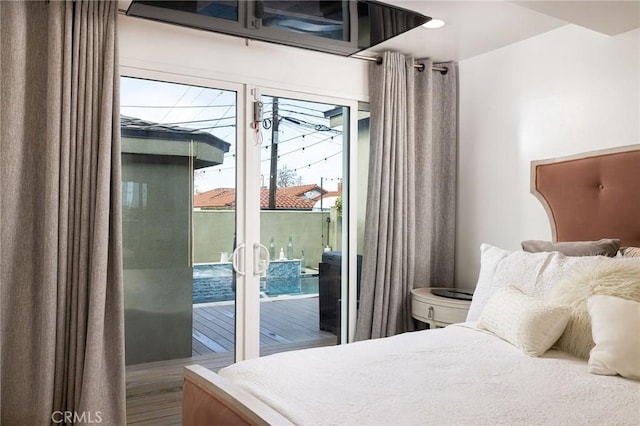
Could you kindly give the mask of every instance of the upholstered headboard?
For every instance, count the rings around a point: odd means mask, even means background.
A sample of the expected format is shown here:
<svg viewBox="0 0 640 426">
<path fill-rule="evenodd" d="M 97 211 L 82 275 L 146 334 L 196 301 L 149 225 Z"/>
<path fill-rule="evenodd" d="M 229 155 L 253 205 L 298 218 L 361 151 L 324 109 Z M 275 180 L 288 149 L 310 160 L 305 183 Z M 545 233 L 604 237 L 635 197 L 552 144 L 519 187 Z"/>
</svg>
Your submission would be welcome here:
<svg viewBox="0 0 640 426">
<path fill-rule="evenodd" d="M 617 148 L 591 152 L 563 158 L 535 161 L 531 163 L 531 192 L 541 201 L 550 219 L 554 241 L 573 241 L 596 240 L 603 238 L 619 238 L 622 246 L 640 246 L 640 144 Z"/>
</svg>

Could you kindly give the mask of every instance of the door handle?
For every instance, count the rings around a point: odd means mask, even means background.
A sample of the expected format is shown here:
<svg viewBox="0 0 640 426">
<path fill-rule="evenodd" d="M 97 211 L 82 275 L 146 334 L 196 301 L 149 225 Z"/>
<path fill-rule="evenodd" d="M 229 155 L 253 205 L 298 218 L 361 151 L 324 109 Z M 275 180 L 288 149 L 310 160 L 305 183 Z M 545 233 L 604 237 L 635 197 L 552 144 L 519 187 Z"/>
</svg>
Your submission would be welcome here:
<svg viewBox="0 0 640 426">
<path fill-rule="evenodd" d="M 259 276 L 266 272 L 270 262 L 270 257 L 268 249 L 263 245 L 259 243 L 253 243 L 254 253 L 254 275 Z M 261 269 L 260 265 L 260 249 L 264 250 L 266 257 L 264 265 Z"/>
<path fill-rule="evenodd" d="M 245 275 L 245 271 L 240 271 L 238 267 L 238 259 L 240 254 L 240 250 L 244 250 L 246 246 L 244 243 L 240 243 L 233 252 L 232 257 L 232 266 L 235 272 L 239 275 L 243 276 Z"/>
</svg>

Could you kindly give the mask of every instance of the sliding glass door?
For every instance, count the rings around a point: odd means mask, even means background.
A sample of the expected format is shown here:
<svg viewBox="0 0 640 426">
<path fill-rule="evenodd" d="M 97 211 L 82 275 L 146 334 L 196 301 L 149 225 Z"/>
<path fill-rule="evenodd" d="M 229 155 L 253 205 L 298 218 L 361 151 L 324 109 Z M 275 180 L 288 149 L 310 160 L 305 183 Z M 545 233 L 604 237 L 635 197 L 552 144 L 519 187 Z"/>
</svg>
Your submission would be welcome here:
<svg viewBox="0 0 640 426">
<path fill-rule="evenodd" d="M 347 282 L 356 282 L 356 231 L 355 219 L 349 214 L 350 174 L 356 159 L 348 138 L 357 129 L 349 116 L 355 105 L 328 98 L 262 89 L 267 95 L 261 97 L 257 88 L 184 78 L 172 83 L 147 72 L 140 77 L 122 77 L 121 116 L 126 359 L 127 365 L 180 358 L 205 357 L 219 359 L 221 365 L 274 352 L 347 342 L 355 320 L 356 285 L 349 287 Z"/>
<path fill-rule="evenodd" d="M 126 358 L 127 365 L 148 362 L 207 355 L 219 355 L 233 361 L 235 350 L 235 321 L 236 277 L 231 264 L 236 224 L 235 206 L 237 126 L 237 91 L 192 84 L 183 84 L 123 76 L 121 84 L 122 191 Z"/>
<path fill-rule="evenodd" d="M 350 130 L 342 124 L 348 121 L 348 108 L 338 105 L 274 96 L 262 96 L 263 113 L 260 161 L 260 241 L 267 249 L 270 261 L 260 278 L 260 354 L 265 354 L 315 346 L 334 345 L 340 342 L 343 262 L 342 203 L 345 165 Z"/>
</svg>

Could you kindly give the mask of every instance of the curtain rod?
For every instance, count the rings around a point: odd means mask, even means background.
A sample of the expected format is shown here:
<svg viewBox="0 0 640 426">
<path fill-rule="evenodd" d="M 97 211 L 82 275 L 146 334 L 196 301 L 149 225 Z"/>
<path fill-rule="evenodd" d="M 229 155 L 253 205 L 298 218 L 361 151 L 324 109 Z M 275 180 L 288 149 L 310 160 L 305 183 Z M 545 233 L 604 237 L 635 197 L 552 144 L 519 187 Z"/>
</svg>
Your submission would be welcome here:
<svg viewBox="0 0 640 426">
<path fill-rule="evenodd" d="M 373 57 L 358 55 L 351 55 L 350 57 L 357 59 L 365 60 L 375 62 L 380 65 L 383 61 L 381 57 Z M 431 69 L 433 71 L 440 71 L 444 76 L 448 71 L 448 67 L 432 66 Z M 425 65 L 421 63 L 414 63 L 414 67 L 420 71 L 424 71 Z"/>
</svg>

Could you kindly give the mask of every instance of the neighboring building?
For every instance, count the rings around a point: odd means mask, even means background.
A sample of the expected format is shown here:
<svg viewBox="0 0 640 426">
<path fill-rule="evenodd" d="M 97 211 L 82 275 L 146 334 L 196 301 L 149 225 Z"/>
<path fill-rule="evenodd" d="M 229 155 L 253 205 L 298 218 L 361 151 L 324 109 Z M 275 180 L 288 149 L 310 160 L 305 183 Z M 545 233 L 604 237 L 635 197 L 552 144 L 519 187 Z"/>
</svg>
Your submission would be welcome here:
<svg viewBox="0 0 640 426">
<path fill-rule="evenodd" d="M 342 194 L 342 185 L 339 183 L 337 191 L 327 191 L 315 184 L 309 184 L 276 189 L 276 209 L 281 210 L 309 210 L 317 209 L 322 198 L 324 209 L 328 209 L 335 204 L 335 199 Z M 203 209 L 230 209 L 235 208 L 235 188 L 218 188 L 195 195 L 193 207 Z M 261 198 L 261 209 L 268 209 L 269 201 L 269 188 L 261 188 L 260 196 Z"/>
<path fill-rule="evenodd" d="M 222 164 L 225 153 L 229 151 L 230 144 L 207 132 L 176 126 L 166 125 L 121 115 L 122 163 L 123 263 L 125 298 L 125 328 L 126 364 L 132 364 L 191 356 L 192 312 L 192 229 L 191 225 L 193 170 Z"/>
<path fill-rule="evenodd" d="M 229 152 L 230 144 L 210 133 L 200 130 L 172 125 L 166 125 L 127 116 L 121 115 L 120 119 L 121 123 L 122 154 L 142 154 L 146 156 L 156 157 L 193 158 L 193 169 L 198 169 L 222 164 L 224 160 L 224 154 Z"/>
<path fill-rule="evenodd" d="M 222 164 L 225 153 L 229 151 L 230 144 L 205 131 L 157 123 L 121 115 L 122 186 L 124 242 L 124 267 L 136 269 L 172 265 L 183 268 L 185 256 L 191 246 L 189 213 L 193 204 L 192 194 L 193 170 Z M 174 231 L 167 233 L 166 228 L 169 223 Z"/>
</svg>

